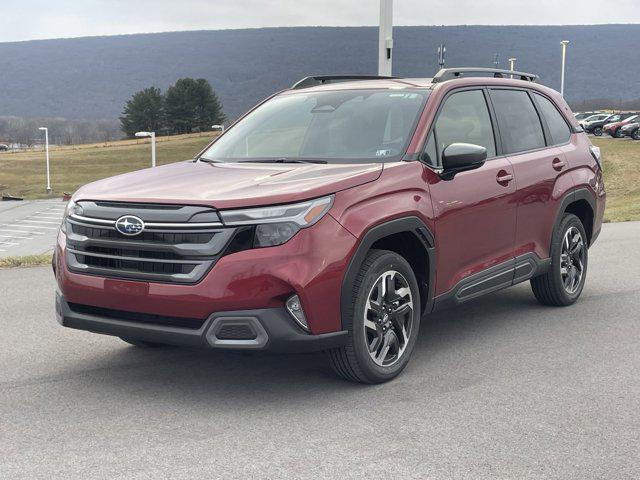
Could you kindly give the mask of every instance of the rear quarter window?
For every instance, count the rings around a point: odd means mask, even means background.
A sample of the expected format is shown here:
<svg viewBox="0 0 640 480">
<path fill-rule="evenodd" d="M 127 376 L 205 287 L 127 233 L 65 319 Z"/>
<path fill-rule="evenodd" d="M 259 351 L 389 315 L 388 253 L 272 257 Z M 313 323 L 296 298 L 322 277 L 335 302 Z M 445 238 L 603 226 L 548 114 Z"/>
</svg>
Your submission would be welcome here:
<svg viewBox="0 0 640 480">
<path fill-rule="evenodd" d="M 547 124 L 551 137 L 551 143 L 555 145 L 563 144 L 569 141 L 571 135 L 571 131 L 564 118 L 550 100 L 540 94 L 534 93 L 534 97 L 538 105 L 540 112 Z"/>
<path fill-rule="evenodd" d="M 505 154 L 512 154 L 546 147 L 542 125 L 539 116 L 527 92 L 519 90 L 493 89 L 490 92 L 497 118 Z"/>
</svg>

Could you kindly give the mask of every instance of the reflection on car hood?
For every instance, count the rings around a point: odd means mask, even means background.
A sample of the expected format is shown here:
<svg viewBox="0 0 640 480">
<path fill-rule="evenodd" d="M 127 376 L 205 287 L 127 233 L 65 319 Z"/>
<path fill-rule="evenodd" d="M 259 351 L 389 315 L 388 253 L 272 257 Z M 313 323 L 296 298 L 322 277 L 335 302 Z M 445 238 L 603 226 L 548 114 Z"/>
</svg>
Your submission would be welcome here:
<svg viewBox="0 0 640 480">
<path fill-rule="evenodd" d="M 298 201 L 330 194 L 376 180 L 382 172 L 383 165 L 378 163 L 360 164 L 312 164 L 300 163 L 282 164 L 260 163 L 211 163 L 187 161 L 129 173 L 98 181 L 82 187 L 73 198 L 77 200 L 83 199 L 157 203 L 206 204 L 220 209 Z"/>
</svg>

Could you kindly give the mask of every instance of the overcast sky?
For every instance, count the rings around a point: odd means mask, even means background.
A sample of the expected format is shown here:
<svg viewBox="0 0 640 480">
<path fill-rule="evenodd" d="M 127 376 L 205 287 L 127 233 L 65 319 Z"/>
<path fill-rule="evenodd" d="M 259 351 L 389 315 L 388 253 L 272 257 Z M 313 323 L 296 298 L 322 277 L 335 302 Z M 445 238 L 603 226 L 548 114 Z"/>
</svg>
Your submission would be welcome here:
<svg viewBox="0 0 640 480">
<path fill-rule="evenodd" d="M 313 25 L 348 26 L 377 25 L 379 0 L 0 0 L 0 42 L 52 38 L 190 30 Z M 394 25 L 516 24 L 573 24 L 640 23 L 640 0 L 537 0 L 533 1 L 513 0 L 394 0 Z"/>
</svg>

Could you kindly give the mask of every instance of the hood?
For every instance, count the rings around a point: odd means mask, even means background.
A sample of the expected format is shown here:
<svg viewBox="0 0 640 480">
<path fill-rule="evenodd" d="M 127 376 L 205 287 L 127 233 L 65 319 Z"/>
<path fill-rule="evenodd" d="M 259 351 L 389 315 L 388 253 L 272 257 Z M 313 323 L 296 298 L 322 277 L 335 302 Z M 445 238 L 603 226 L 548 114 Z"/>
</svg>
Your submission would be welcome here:
<svg viewBox="0 0 640 480">
<path fill-rule="evenodd" d="M 218 209 L 243 207 L 294 202 L 330 194 L 376 180 L 382 172 L 383 164 L 315 164 L 215 163 L 195 162 L 191 160 L 119 175 L 89 184 L 78 190 L 74 196 L 74 200 L 103 200 L 133 202 L 191 204 L 204 204 Z"/>
</svg>

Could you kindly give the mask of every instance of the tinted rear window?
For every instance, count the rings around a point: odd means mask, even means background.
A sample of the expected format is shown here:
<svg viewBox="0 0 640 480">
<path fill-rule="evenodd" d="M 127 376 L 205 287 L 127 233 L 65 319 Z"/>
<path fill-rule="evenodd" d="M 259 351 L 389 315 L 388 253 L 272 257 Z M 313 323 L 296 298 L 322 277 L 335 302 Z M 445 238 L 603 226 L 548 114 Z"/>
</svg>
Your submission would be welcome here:
<svg viewBox="0 0 640 480">
<path fill-rule="evenodd" d="M 553 103 L 544 96 L 534 93 L 536 99 L 541 113 L 545 120 L 550 131 L 552 143 L 555 145 L 562 144 L 568 142 L 571 134 L 571 131 L 564 118 L 559 112 Z"/>
<path fill-rule="evenodd" d="M 540 119 L 531 100 L 526 92 L 515 90 L 491 90 L 491 97 L 496 113 L 503 143 L 504 153 L 508 154 L 527 151 L 545 147 L 544 135 Z"/>
</svg>

